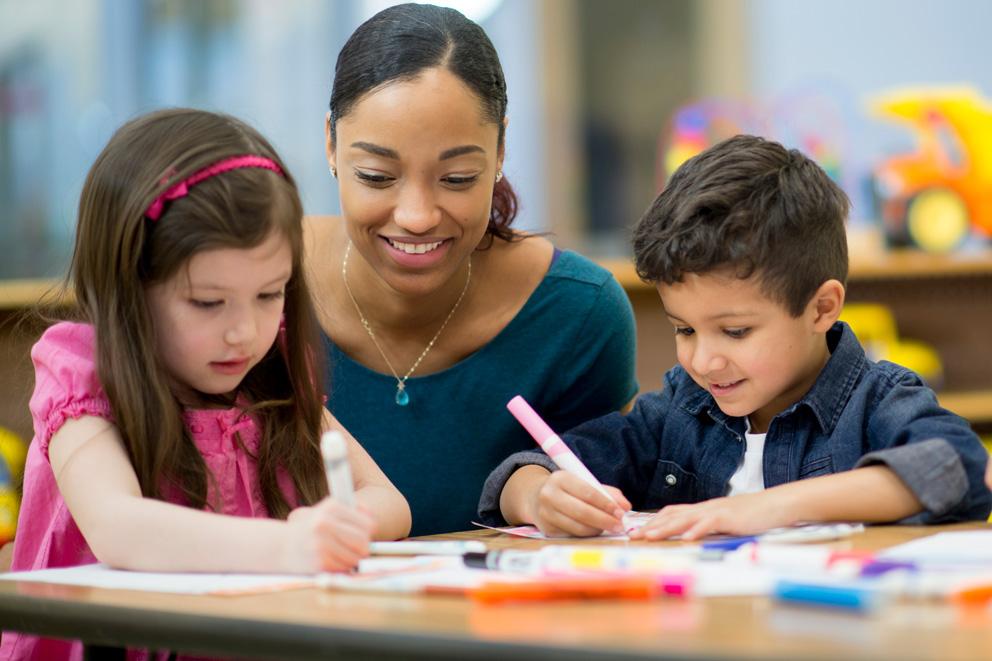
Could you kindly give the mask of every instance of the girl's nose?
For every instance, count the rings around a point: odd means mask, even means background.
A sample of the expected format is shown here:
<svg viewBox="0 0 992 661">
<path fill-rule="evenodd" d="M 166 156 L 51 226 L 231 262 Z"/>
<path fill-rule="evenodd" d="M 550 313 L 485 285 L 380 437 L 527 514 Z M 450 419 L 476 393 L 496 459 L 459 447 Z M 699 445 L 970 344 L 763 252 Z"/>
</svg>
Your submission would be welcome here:
<svg viewBox="0 0 992 661">
<path fill-rule="evenodd" d="M 429 186 L 414 184 L 407 184 L 401 193 L 394 211 L 394 221 L 398 226 L 414 235 L 426 235 L 439 225 L 441 218 L 440 210 L 437 206 L 433 192 Z"/>
</svg>

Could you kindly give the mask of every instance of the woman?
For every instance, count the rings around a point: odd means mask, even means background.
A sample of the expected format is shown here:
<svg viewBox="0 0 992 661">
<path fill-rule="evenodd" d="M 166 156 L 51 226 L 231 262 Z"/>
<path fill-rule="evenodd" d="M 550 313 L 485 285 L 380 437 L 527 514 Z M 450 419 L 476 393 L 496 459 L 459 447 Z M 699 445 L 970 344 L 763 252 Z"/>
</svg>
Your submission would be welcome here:
<svg viewBox="0 0 992 661">
<path fill-rule="evenodd" d="M 412 4 L 390 7 L 359 26 L 339 54 L 325 129 L 328 164 L 340 187 L 342 218 L 314 217 L 308 220 L 308 263 L 331 366 L 328 407 L 362 444 L 407 498 L 413 512 L 413 536 L 471 528 L 484 478 L 505 456 L 535 444 L 504 408 L 508 400 L 520 393 L 558 430 L 627 405 L 635 393 L 633 316 L 625 294 L 609 273 L 574 253 L 557 251 L 546 239 L 512 231 L 517 199 L 502 173 L 507 93 L 497 54 L 483 30 L 455 10 Z"/>
</svg>

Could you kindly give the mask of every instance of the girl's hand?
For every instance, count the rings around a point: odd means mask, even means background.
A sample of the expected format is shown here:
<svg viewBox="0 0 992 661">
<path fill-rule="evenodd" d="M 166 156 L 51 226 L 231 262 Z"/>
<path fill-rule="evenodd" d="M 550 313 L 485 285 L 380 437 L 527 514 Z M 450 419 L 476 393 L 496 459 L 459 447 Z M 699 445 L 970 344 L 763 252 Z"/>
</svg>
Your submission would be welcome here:
<svg viewBox="0 0 992 661">
<path fill-rule="evenodd" d="M 661 540 L 679 534 L 683 540 L 695 540 L 710 534 L 721 533 L 736 535 L 754 534 L 793 523 L 784 512 L 785 508 L 775 504 L 766 491 L 729 497 L 721 497 L 694 504 L 665 506 L 643 526 L 630 534 L 631 539 Z"/>
<path fill-rule="evenodd" d="M 322 571 L 345 571 L 356 567 L 360 559 L 368 556 L 370 540 L 374 531 L 373 518 L 363 507 L 351 508 L 328 496 L 311 507 L 301 507 L 292 511 L 287 520 L 289 531 L 287 542 L 286 556 L 289 571 L 296 573 L 314 573 Z"/>
<path fill-rule="evenodd" d="M 552 472 L 541 486 L 532 493 L 528 507 L 533 522 L 546 536 L 573 536 L 584 537 L 597 535 L 605 531 L 624 533 L 622 515 L 631 509 L 631 505 L 619 490 L 609 486 L 604 487 L 613 496 L 612 500 L 578 477 L 563 470 Z"/>
<path fill-rule="evenodd" d="M 992 489 L 992 458 L 991 456 L 987 464 L 985 478 L 986 483 L 989 488 Z"/>
</svg>

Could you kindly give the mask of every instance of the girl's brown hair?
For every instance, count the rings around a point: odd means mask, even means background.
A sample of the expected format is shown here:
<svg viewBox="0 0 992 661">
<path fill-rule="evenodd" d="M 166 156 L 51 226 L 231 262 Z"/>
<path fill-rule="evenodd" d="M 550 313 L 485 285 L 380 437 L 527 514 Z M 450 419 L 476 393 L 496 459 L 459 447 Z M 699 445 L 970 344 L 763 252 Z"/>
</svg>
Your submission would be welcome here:
<svg viewBox="0 0 992 661">
<path fill-rule="evenodd" d="M 182 406 L 173 391 L 156 351 L 155 332 L 145 298 L 146 287 L 174 276 L 198 252 L 212 249 L 257 247 L 276 231 L 286 237 L 292 248 L 293 272 L 285 290 L 285 335 L 245 377 L 239 390 L 259 424 L 261 437 L 258 453 L 259 490 L 271 516 L 285 518 L 290 508 L 276 480 L 280 468 L 292 478 L 300 504 L 312 504 L 328 493 L 318 446 L 323 414 L 323 356 L 314 312 L 302 269 L 302 207 L 296 186 L 273 147 L 255 130 L 233 117 L 193 109 L 172 109 L 150 113 L 126 123 L 115 133 L 90 170 L 81 193 L 77 233 L 70 277 L 82 318 L 95 326 L 98 374 L 144 496 L 159 498 L 179 490 L 188 505 L 199 509 L 215 505 L 207 502 L 208 470 L 185 425 Z M 242 168 L 213 176 L 190 188 L 188 195 L 167 203 L 161 217 L 153 222 L 144 216 L 151 202 L 170 186 L 223 159 L 242 155 L 260 155 L 278 163 L 285 175 L 261 168 Z"/>
</svg>

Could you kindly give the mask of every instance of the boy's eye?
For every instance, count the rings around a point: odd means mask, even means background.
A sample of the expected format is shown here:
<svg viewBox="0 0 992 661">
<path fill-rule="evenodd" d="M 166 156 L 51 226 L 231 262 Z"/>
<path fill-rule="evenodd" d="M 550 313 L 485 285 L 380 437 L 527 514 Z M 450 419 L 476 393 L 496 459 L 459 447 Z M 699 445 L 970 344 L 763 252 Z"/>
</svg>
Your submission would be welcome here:
<svg viewBox="0 0 992 661">
<path fill-rule="evenodd" d="M 688 337 L 694 334 L 694 329 L 690 327 L 675 327 L 675 334 L 684 336 Z"/>
<path fill-rule="evenodd" d="M 734 328 L 732 329 L 724 329 L 724 333 L 729 337 L 735 339 L 739 339 L 743 338 L 750 332 L 751 328 Z"/>
<path fill-rule="evenodd" d="M 364 183 L 374 186 L 383 186 L 387 185 L 393 181 L 393 177 L 381 174 L 362 171 L 356 169 L 355 174 L 358 179 Z"/>
<path fill-rule="evenodd" d="M 190 304 L 198 308 L 205 309 L 209 309 L 214 308 L 222 304 L 223 301 L 217 300 L 190 299 Z"/>
</svg>

